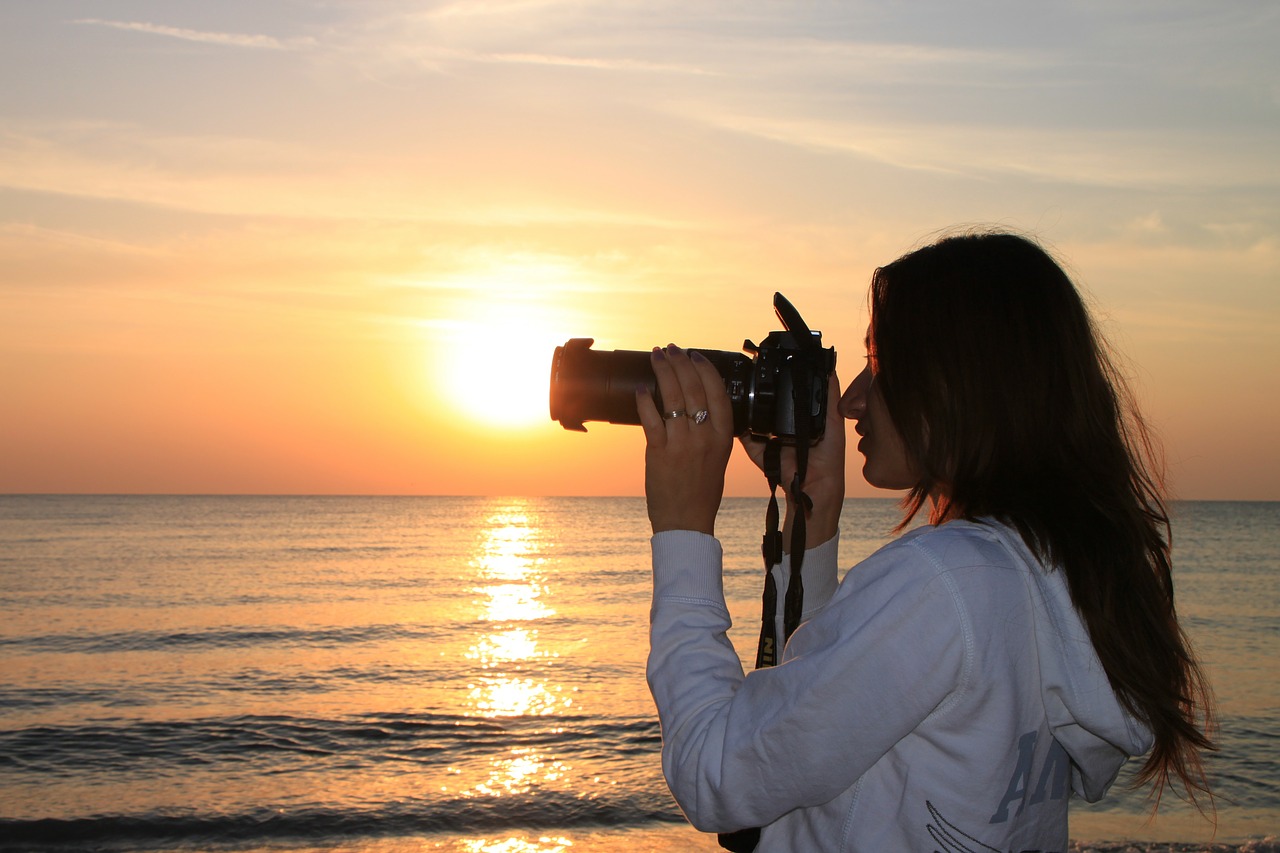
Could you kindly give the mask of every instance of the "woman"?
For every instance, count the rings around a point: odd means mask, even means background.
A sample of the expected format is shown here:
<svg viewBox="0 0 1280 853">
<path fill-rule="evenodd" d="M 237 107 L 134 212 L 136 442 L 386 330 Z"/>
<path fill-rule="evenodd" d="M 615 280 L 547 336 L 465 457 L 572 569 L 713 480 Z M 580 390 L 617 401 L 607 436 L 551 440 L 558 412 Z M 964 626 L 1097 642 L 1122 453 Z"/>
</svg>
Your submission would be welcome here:
<svg viewBox="0 0 1280 853">
<path fill-rule="evenodd" d="M 808 456 L 804 620 L 787 643 L 780 665 L 745 675 L 730 644 L 714 524 L 732 444 L 732 415 L 720 379 L 710 363 L 672 347 L 654 351 L 653 366 L 668 413 L 660 415 L 648 393 L 636 397 L 646 437 L 646 480 L 655 576 L 649 679 L 662 724 L 664 774 L 693 825 L 718 833 L 763 826 L 760 851 L 1064 850 L 1068 844 L 1067 801 L 1071 792 L 1093 802 L 1104 794 L 1127 758 L 1150 752 L 1137 779 L 1159 793 L 1174 779 L 1192 796 L 1208 793 L 1199 752 L 1211 748 L 1209 692 L 1174 613 L 1167 517 L 1146 433 L 1071 281 L 1044 251 L 1024 237 L 995 233 L 950 237 L 877 270 L 871 283 L 867 363 L 830 411 L 824 439 Z M 844 492 L 844 417 L 854 421 L 867 482 L 907 492 L 902 530 L 927 504 L 930 524 L 904 534 L 836 580 L 837 529 Z M 790 568 L 786 558 L 774 571 L 782 599 Z M 746 442 L 758 464 L 760 447 Z"/>
</svg>

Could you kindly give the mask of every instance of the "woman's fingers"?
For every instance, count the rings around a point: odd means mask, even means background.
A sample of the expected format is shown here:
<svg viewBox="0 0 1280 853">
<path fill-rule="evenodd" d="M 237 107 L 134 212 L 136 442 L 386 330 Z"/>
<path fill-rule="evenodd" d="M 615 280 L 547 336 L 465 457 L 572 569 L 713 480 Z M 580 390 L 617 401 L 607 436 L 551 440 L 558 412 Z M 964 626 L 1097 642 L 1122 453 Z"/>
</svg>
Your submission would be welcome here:
<svg viewBox="0 0 1280 853">
<path fill-rule="evenodd" d="M 649 446 L 665 446 L 668 426 L 680 423 L 686 414 L 685 397 L 681 379 L 670 356 L 678 354 L 684 356 L 672 344 L 666 348 L 654 348 L 651 353 L 651 365 L 656 381 L 657 396 L 662 402 L 662 410 L 658 410 L 656 402 L 646 389 L 637 388 L 637 409 Z"/>
<path fill-rule="evenodd" d="M 651 365 L 656 379 L 658 392 L 663 404 L 661 416 L 664 421 L 673 421 L 685 415 L 685 397 L 680 378 L 675 368 L 673 356 L 679 352 L 672 344 L 665 349 L 655 347 L 651 355 Z"/>
<path fill-rule="evenodd" d="M 732 408 L 724 388 L 723 380 L 714 366 L 701 353 L 684 351 L 672 344 L 663 349 L 654 348 L 652 364 L 663 404 L 660 414 L 671 432 L 682 432 L 687 427 L 703 427 L 708 425 L 721 431 L 732 429 Z"/>
<path fill-rule="evenodd" d="M 638 384 L 636 388 L 637 413 L 648 444 L 652 445 L 656 442 L 665 440 L 664 421 L 657 409 L 657 405 L 648 387 L 643 384 Z"/>
<path fill-rule="evenodd" d="M 671 427 L 679 429 L 696 424 L 699 413 L 707 410 L 706 404 L 707 394 L 703 377 L 692 361 L 689 354 L 672 344 L 665 351 L 665 361 L 679 386 L 679 406 L 673 403 L 665 414 L 670 417 L 678 410 L 682 416 L 672 418 Z"/>
<path fill-rule="evenodd" d="M 723 492 L 724 473 L 731 447 L 732 415 L 723 383 L 713 366 L 704 358 L 692 359 L 689 354 L 673 346 L 654 350 L 651 361 L 662 402 L 661 409 L 638 392 L 637 408 L 646 433 L 646 494 L 650 518 L 654 531 L 682 529 L 714 533 L 714 523 Z"/>
<path fill-rule="evenodd" d="M 709 431 L 714 431 L 719 434 L 731 434 L 733 429 L 733 415 L 732 406 L 722 378 L 713 364 L 699 353 L 693 352 L 690 357 L 693 368 L 701 380 L 703 404 L 696 409 L 689 412 L 695 426 L 706 426 Z"/>
</svg>

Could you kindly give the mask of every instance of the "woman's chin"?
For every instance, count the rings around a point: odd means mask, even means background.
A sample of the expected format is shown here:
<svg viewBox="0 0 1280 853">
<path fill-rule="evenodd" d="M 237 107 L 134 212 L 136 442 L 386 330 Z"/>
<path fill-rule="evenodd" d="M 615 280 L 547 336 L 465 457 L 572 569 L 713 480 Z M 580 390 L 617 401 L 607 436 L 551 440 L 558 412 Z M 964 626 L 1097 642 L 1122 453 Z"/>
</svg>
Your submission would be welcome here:
<svg viewBox="0 0 1280 853">
<path fill-rule="evenodd" d="M 905 491 L 911 489 L 916 484 L 913 479 L 897 476 L 879 470 L 868 460 L 862 468 L 862 474 L 865 481 L 874 488 L 895 491 Z"/>
</svg>

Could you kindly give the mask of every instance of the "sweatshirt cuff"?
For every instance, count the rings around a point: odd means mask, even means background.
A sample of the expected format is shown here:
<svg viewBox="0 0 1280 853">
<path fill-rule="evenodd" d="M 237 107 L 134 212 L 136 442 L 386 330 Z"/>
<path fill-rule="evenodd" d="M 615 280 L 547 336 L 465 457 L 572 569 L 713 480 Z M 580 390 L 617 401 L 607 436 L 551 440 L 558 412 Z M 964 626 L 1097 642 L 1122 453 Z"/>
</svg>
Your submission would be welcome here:
<svg viewBox="0 0 1280 853">
<path fill-rule="evenodd" d="M 697 599 L 719 604 L 724 602 L 722 574 L 722 547 L 718 539 L 703 533 L 684 530 L 674 530 L 654 534 L 651 540 L 654 582 L 654 599 L 673 597 L 687 599 Z"/>
<path fill-rule="evenodd" d="M 805 551 L 801 572 L 805 591 L 806 605 L 806 613 L 823 605 L 834 595 L 838 584 L 838 568 L 839 532 L 834 536 L 817 546 Z M 791 554 L 783 556 L 786 569 L 790 567 Z"/>
</svg>

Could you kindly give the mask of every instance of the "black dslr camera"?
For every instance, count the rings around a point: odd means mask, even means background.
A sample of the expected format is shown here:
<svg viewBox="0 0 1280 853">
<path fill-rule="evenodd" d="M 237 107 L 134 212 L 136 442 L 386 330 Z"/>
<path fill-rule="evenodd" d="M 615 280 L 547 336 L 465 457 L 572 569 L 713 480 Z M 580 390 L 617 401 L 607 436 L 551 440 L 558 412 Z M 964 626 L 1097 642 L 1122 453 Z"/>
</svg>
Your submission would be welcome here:
<svg viewBox="0 0 1280 853">
<path fill-rule="evenodd" d="M 828 376 L 835 370 L 835 348 L 822 348 L 821 333 L 810 331 L 794 307 L 779 293 L 774 294 L 774 308 L 786 331 L 771 332 L 759 346 L 744 340 L 743 353 L 697 349 L 712 363 L 722 377 L 732 405 L 734 433 L 793 444 L 802 438 L 813 444 L 823 436 L 826 415 Z M 601 421 L 618 424 L 639 424 L 635 400 L 636 385 L 647 385 L 661 412 L 664 408 L 647 351 L 591 351 L 592 338 L 574 338 L 554 351 L 550 382 L 550 416 L 569 430 L 585 431 L 584 421 Z"/>
</svg>

